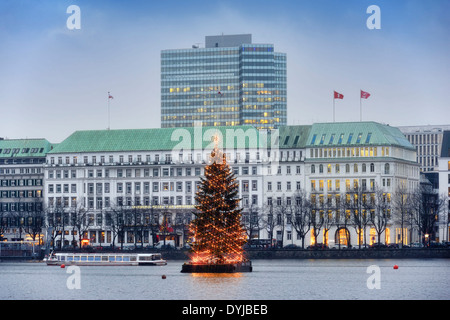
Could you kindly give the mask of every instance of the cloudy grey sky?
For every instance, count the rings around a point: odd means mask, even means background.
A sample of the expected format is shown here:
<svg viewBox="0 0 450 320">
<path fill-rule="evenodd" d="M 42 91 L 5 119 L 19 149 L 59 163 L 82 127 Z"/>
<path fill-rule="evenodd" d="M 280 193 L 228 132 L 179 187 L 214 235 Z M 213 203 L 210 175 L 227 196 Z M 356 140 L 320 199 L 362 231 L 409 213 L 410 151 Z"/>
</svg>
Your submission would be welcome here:
<svg viewBox="0 0 450 320">
<path fill-rule="evenodd" d="M 359 121 L 360 89 L 371 93 L 370 99 L 363 100 L 363 119 L 396 125 L 450 124 L 450 0 L 398 0 L 394 1 L 366 0 L 281 0 L 276 2 L 267 0 L 227 1 L 169 0 L 165 1 L 47 0 L 42 1 L 4 0 L 0 2 L 0 137 L 17 138 L 46 138 L 52 142 L 60 142 L 76 130 L 104 129 L 108 128 L 108 90 L 115 97 L 111 102 L 111 128 L 160 128 L 160 51 L 164 49 L 190 48 L 194 44 L 204 45 L 205 35 L 251 33 L 254 43 L 273 43 L 276 51 L 287 53 L 288 93 L 288 124 L 307 124 L 333 121 L 333 90 L 344 94 L 344 100 L 336 100 L 336 121 Z M 75 4 L 81 9 L 81 29 L 67 29 L 67 7 Z M 374 3 L 381 9 L 381 30 L 369 30 L 365 21 L 372 15 L 365 12 Z"/>
</svg>

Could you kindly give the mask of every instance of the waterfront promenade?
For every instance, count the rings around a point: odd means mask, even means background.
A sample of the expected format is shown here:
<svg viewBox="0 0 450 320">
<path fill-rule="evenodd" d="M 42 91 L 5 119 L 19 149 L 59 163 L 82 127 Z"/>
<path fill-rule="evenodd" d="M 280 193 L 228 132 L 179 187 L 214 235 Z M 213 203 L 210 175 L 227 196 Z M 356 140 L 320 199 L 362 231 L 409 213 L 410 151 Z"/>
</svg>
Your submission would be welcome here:
<svg viewBox="0 0 450 320">
<path fill-rule="evenodd" d="M 293 248 L 265 249 L 250 249 L 246 251 L 247 258 L 251 260 L 260 259 L 410 259 L 443 258 L 450 259 L 450 248 L 447 247 L 443 248 L 405 248 L 401 249 L 387 248 L 349 249 L 328 249 L 318 250 Z M 43 257 L 43 253 L 36 249 L 35 254 L 28 250 L 17 251 L 5 250 L 1 251 L 0 261 L 13 260 L 17 261 L 22 260 L 41 260 Z M 174 249 L 170 250 L 144 249 L 139 249 L 135 250 L 127 250 L 127 252 L 142 252 L 146 253 L 155 252 L 161 252 L 166 260 L 189 260 L 189 250 L 182 250 Z M 112 252 L 109 250 L 100 250 L 99 252 Z M 85 252 L 95 252 L 92 249 Z M 122 252 L 117 248 L 116 252 Z"/>
</svg>

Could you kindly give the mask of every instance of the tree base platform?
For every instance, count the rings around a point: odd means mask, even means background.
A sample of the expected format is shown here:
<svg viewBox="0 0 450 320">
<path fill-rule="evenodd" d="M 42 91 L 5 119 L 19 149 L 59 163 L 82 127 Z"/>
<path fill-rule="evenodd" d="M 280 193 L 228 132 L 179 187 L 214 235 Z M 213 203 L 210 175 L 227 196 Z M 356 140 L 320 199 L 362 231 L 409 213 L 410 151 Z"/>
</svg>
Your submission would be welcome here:
<svg viewBox="0 0 450 320">
<path fill-rule="evenodd" d="M 186 263 L 182 265 L 181 273 L 233 273 L 248 272 L 252 272 L 252 265 L 251 261 L 245 261 L 240 263 L 216 264 L 200 264 Z"/>
</svg>

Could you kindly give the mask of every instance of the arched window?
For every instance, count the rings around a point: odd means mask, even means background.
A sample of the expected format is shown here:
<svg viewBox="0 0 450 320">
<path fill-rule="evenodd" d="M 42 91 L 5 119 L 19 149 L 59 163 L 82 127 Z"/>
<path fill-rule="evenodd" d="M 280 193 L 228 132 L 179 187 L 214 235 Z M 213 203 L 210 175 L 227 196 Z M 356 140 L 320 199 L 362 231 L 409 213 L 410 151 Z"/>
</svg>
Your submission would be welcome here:
<svg viewBox="0 0 450 320">
<path fill-rule="evenodd" d="M 374 172 L 375 170 L 375 168 L 374 163 L 371 163 L 370 166 L 370 172 Z"/>
<path fill-rule="evenodd" d="M 323 166 L 321 163 L 319 166 L 319 173 L 323 173 Z"/>
<path fill-rule="evenodd" d="M 365 173 L 366 171 L 366 165 L 364 162 L 362 165 L 362 172 Z"/>
<path fill-rule="evenodd" d="M 311 166 L 311 173 L 315 173 L 315 166 L 313 163 Z"/>
<path fill-rule="evenodd" d="M 389 170 L 390 172 L 390 167 L 389 163 L 386 163 L 385 166 L 385 171 L 384 169 L 385 172 L 383 173 L 388 174 L 390 173 Z"/>
<path fill-rule="evenodd" d="M 347 245 L 347 247 L 350 243 L 350 234 L 347 228 L 340 228 L 336 231 L 335 238 L 335 242 L 336 246 L 341 245 Z"/>
</svg>

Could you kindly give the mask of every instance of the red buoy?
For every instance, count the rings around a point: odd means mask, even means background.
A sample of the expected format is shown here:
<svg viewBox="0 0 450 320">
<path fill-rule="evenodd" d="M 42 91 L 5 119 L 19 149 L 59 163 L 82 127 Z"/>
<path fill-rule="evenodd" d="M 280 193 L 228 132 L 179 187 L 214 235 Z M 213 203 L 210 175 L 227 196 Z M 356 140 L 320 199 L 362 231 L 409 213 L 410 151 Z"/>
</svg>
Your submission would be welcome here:
<svg viewBox="0 0 450 320">
<path fill-rule="evenodd" d="M 162 279 L 166 279 L 166 275 L 162 275 Z"/>
<path fill-rule="evenodd" d="M 60 268 L 61 266 L 61 268 L 65 268 L 65 264 L 61 264 Z"/>
<path fill-rule="evenodd" d="M 397 270 L 395 269 L 398 269 L 398 265 L 394 265 L 393 268 L 393 269 Z"/>
</svg>

